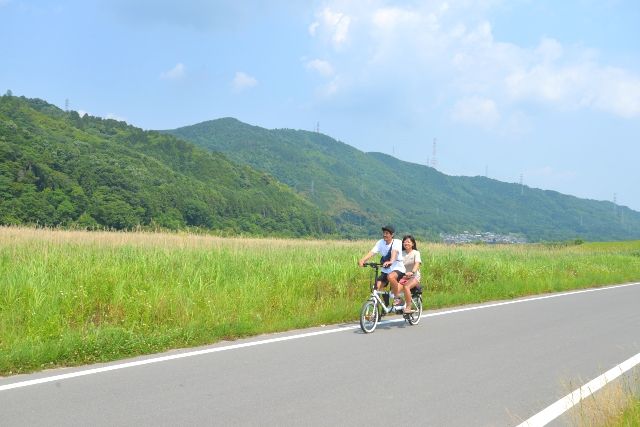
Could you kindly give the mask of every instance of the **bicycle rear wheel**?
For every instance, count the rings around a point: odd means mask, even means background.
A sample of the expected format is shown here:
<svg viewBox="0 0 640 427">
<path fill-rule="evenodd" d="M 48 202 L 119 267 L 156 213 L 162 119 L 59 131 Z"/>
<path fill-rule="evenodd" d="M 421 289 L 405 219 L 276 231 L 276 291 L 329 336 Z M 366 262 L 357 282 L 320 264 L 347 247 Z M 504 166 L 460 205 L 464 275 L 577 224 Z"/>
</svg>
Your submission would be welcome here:
<svg viewBox="0 0 640 427">
<path fill-rule="evenodd" d="M 374 300 L 367 300 L 363 305 L 361 310 L 360 317 L 360 325 L 362 330 L 366 333 L 370 333 L 374 331 L 376 327 L 379 320 L 379 311 L 377 302 Z"/>
<path fill-rule="evenodd" d="M 405 318 L 409 324 L 414 325 L 418 324 L 421 318 L 422 313 L 423 309 L 422 304 L 422 300 L 420 295 L 417 295 L 412 298 L 412 308 L 415 310 L 411 314 L 407 314 Z"/>
</svg>

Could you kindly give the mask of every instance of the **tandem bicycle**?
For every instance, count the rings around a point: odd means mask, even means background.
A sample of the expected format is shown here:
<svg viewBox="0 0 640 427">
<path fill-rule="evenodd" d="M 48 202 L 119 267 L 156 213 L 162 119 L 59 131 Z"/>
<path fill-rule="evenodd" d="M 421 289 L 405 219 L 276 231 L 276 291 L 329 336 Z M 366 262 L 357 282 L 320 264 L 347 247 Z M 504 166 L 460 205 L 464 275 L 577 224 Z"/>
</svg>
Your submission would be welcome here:
<svg viewBox="0 0 640 427">
<path fill-rule="evenodd" d="M 408 302 L 413 310 L 411 313 L 403 313 L 404 305 L 398 306 L 393 306 L 393 302 L 389 290 L 376 290 L 376 282 L 381 264 L 372 262 L 370 263 L 364 263 L 364 267 L 371 267 L 374 271 L 370 285 L 371 294 L 362 306 L 360 314 L 360 325 L 363 332 L 370 333 L 374 331 L 383 316 L 390 313 L 402 314 L 406 322 L 411 325 L 415 325 L 419 323 L 423 311 L 422 300 L 422 289 L 419 285 L 411 290 L 412 299 Z"/>
</svg>

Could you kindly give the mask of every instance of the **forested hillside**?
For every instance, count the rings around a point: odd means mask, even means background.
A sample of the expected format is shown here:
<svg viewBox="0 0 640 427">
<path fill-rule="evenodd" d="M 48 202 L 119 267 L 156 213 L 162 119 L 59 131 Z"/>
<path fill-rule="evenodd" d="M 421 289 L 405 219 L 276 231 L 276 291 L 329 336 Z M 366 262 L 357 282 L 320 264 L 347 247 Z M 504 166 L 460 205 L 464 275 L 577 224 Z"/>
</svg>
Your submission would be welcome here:
<svg viewBox="0 0 640 427">
<path fill-rule="evenodd" d="M 0 225 L 15 224 L 35 224 L 53 226 L 103 227 L 117 229 L 130 229 L 138 226 L 177 229 L 196 227 L 219 230 L 223 232 L 294 236 L 326 234 L 336 232 L 335 223 L 308 201 L 264 172 L 255 171 L 250 166 L 233 164 L 223 154 L 207 151 L 169 135 L 141 130 L 122 122 L 66 112 L 41 100 L 5 95 L 0 98 Z"/>
<path fill-rule="evenodd" d="M 179 229 L 197 227 L 232 234 L 299 236 L 339 235 L 349 237 L 377 236 L 381 223 L 395 223 L 399 233 L 411 232 L 419 236 L 437 239 L 440 233 L 483 231 L 526 236 L 529 240 L 623 240 L 640 238 L 640 213 L 608 202 L 593 201 L 479 177 L 451 177 L 425 166 L 404 162 L 381 153 L 365 153 L 320 133 L 284 129 L 268 130 L 231 119 L 220 119 L 170 131 L 145 131 L 118 121 L 67 112 L 40 100 L 6 95 L 0 98 L 0 224 L 31 224 L 93 228 L 133 229 L 137 227 Z"/>
<path fill-rule="evenodd" d="M 608 202 L 594 201 L 480 177 L 454 177 L 443 174 L 432 168 L 402 161 L 381 153 L 365 153 L 320 133 L 283 129 L 269 130 L 243 123 L 230 117 L 206 122 L 166 132 L 191 141 L 214 152 L 222 152 L 234 160 L 271 174 L 336 219 L 341 229 L 352 235 L 378 234 L 380 223 L 393 222 L 400 231 L 436 238 L 441 233 L 453 233 L 465 231 L 487 231 L 505 234 L 514 233 L 525 236 L 532 241 L 576 239 L 599 240 L 640 239 L 640 213 Z"/>
</svg>

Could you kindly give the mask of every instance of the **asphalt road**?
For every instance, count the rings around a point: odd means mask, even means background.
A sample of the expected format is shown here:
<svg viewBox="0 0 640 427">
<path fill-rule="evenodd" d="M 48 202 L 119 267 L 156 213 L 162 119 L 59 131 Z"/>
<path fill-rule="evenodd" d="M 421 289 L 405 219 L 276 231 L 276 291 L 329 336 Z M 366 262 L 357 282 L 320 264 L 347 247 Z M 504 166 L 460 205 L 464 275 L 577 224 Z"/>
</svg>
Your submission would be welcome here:
<svg viewBox="0 0 640 427">
<path fill-rule="evenodd" d="M 316 425 L 320 426 L 412 424 L 430 426 L 515 426 L 590 380 L 640 352 L 640 283 L 632 285 L 510 303 L 463 307 L 459 310 L 426 311 L 419 325 L 411 326 L 392 317 L 372 334 L 364 335 L 355 324 L 337 325 L 273 335 L 82 368 L 54 370 L 0 379 L 0 426 L 226 425 Z M 64 377 L 73 373 L 103 368 L 112 370 L 70 378 Z M 566 425 L 574 418 L 568 412 L 551 424 Z M 40 379 L 45 382 L 29 385 L 23 382 Z M 21 386 L 7 389 L 9 383 Z"/>
</svg>

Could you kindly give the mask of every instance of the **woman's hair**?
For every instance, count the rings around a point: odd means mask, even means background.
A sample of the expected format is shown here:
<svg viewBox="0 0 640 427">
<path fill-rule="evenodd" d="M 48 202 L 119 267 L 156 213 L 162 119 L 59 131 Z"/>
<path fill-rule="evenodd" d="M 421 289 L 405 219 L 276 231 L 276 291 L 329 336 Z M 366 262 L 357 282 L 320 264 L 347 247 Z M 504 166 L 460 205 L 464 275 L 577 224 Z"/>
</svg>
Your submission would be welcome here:
<svg viewBox="0 0 640 427">
<path fill-rule="evenodd" d="M 403 236 L 402 240 L 403 244 L 406 239 L 410 239 L 410 242 L 411 240 L 413 246 L 413 250 L 417 250 L 417 246 L 415 238 L 411 235 L 407 235 Z"/>
</svg>

